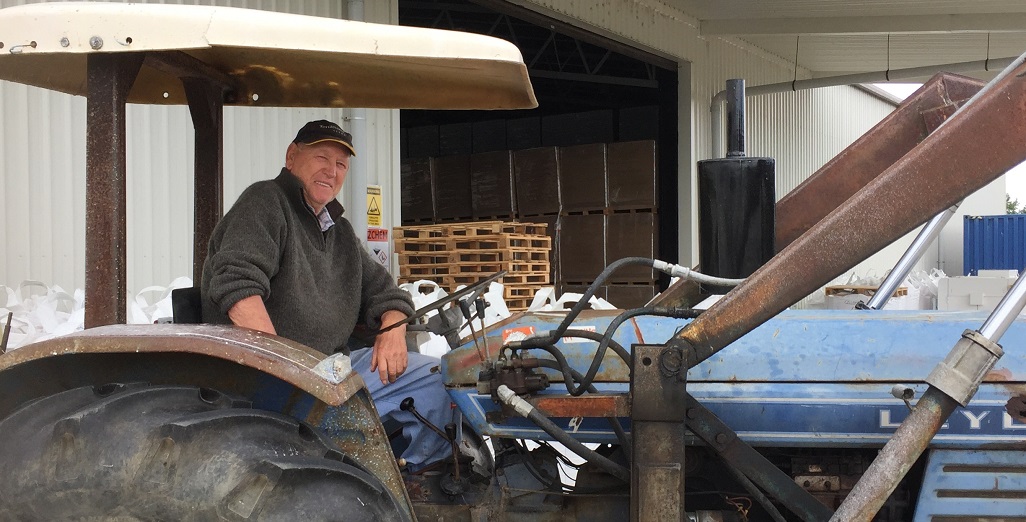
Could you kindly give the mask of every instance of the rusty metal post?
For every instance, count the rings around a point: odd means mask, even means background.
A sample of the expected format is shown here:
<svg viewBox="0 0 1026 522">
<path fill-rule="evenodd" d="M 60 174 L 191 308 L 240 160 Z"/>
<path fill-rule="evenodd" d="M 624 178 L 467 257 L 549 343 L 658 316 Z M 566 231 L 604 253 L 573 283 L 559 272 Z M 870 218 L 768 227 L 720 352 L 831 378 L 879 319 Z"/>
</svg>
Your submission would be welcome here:
<svg viewBox="0 0 1026 522">
<path fill-rule="evenodd" d="M 85 312 L 84 324 L 86 328 L 127 322 L 126 303 L 127 279 L 126 254 L 126 131 L 125 106 L 127 96 L 142 65 L 143 57 L 141 53 L 110 54 L 96 53 L 88 57 L 87 135 L 86 251 Z"/>
<path fill-rule="evenodd" d="M 671 340 L 670 344 L 689 351 L 691 364 L 699 363 L 864 259 L 993 180 L 1026 158 L 1026 67 L 1020 58 L 1009 73 L 994 81 L 987 92 L 968 105 L 901 159 L 790 245 Z"/>
<path fill-rule="evenodd" d="M 634 345 L 633 350 L 634 367 L 631 375 L 632 430 L 633 444 L 631 478 L 631 522 L 643 522 L 652 520 L 684 522 L 685 518 L 684 496 L 685 492 L 684 470 L 685 448 L 685 409 L 680 406 L 685 403 L 686 363 L 680 350 L 662 346 Z"/>
<path fill-rule="evenodd" d="M 224 87 L 212 81 L 199 78 L 182 78 L 195 130 L 194 203 L 193 281 L 198 285 L 202 277 L 202 269 L 207 253 L 208 244 L 214 228 L 223 214 L 223 112 L 225 91 Z"/>
</svg>

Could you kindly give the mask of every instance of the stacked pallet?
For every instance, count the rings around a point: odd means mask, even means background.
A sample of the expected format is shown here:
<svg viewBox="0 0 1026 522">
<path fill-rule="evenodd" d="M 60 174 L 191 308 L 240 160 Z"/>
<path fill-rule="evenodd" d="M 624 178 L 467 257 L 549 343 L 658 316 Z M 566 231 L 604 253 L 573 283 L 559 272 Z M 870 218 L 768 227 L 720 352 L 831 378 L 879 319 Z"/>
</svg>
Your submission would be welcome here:
<svg viewBox="0 0 1026 522">
<path fill-rule="evenodd" d="M 399 256 L 400 272 L 399 283 L 421 280 L 432 280 L 451 294 L 461 285 L 471 285 L 503 269 L 508 272 L 500 281 L 504 286 L 504 297 L 511 311 L 527 309 L 538 288 L 551 284 L 550 269 L 551 238 L 545 234 L 546 224 L 486 221 L 484 222 L 441 224 L 398 227 L 394 228 L 395 248 Z"/>
</svg>

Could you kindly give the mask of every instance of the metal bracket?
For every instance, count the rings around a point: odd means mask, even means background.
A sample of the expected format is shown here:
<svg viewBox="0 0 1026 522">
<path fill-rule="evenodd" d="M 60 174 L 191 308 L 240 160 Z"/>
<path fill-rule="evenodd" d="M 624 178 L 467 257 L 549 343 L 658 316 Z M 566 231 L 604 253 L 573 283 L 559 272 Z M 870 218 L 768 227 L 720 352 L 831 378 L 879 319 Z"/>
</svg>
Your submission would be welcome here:
<svg viewBox="0 0 1026 522">
<path fill-rule="evenodd" d="M 946 358 L 934 368 L 925 381 L 965 407 L 975 394 L 984 377 L 993 367 L 996 362 L 1003 354 L 1001 346 L 986 337 L 978 331 L 966 330 Z"/>
<path fill-rule="evenodd" d="M 684 408 L 686 366 L 685 353 L 676 348 L 658 345 L 634 345 L 632 352 L 634 363 L 631 378 L 631 415 L 633 440 L 631 480 L 631 521 L 664 520 L 680 520 L 684 511 L 684 479 L 685 441 Z"/>
</svg>

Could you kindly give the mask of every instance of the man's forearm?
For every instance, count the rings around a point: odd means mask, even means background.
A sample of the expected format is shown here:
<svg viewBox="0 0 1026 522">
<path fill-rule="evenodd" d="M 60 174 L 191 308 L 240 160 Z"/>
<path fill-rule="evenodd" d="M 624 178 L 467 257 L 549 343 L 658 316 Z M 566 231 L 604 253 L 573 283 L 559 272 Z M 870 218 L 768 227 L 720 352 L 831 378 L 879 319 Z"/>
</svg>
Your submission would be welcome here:
<svg viewBox="0 0 1026 522">
<path fill-rule="evenodd" d="M 262 299 L 259 295 L 255 295 L 240 300 L 229 310 L 228 315 L 232 322 L 236 325 L 253 329 L 276 335 L 276 332 Z"/>
</svg>

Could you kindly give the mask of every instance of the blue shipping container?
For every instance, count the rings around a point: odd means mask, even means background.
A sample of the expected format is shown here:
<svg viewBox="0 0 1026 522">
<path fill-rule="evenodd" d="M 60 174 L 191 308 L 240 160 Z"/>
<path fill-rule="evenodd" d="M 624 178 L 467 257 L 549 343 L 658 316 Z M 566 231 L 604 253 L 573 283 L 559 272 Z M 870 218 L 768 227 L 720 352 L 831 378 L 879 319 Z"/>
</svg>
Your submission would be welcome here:
<svg viewBox="0 0 1026 522">
<path fill-rule="evenodd" d="M 1013 214 L 1009 215 L 977 216 L 964 215 L 964 259 L 963 270 L 965 275 L 978 275 L 980 270 L 1013 270 L 1022 271 L 1026 266 L 1026 214 Z"/>
</svg>

